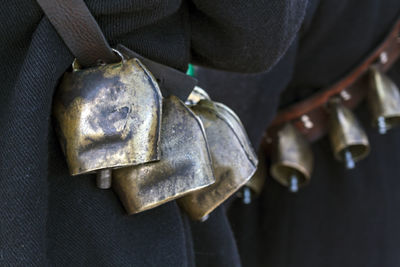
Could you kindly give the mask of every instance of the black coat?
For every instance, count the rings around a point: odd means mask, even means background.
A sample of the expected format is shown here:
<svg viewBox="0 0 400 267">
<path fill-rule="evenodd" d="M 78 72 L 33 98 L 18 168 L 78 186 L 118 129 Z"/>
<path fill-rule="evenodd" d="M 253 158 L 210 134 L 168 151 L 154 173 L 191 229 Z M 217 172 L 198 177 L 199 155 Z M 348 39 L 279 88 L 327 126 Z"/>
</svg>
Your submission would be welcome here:
<svg viewBox="0 0 400 267">
<path fill-rule="evenodd" d="M 217 210 L 206 224 L 191 223 L 174 201 L 138 215 L 127 216 L 113 190 L 103 191 L 95 188 L 93 175 L 71 177 L 68 173 L 65 160 L 54 134 L 51 116 L 52 99 L 58 80 L 74 59 L 34 0 L 18 1 L 2 1 L 0 31 L 0 56 L 1 60 L 0 107 L 0 265 L 16 266 L 43 265 L 102 266 L 192 266 L 196 265 L 240 266 L 240 260 L 231 230 L 223 209 Z M 122 44 L 151 59 L 185 71 L 190 60 L 201 65 L 237 71 L 253 72 L 265 70 L 277 62 L 295 37 L 303 19 L 307 1 L 290 0 L 258 1 L 108 0 L 87 0 L 87 5 L 94 15 L 111 45 Z"/>
</svg>

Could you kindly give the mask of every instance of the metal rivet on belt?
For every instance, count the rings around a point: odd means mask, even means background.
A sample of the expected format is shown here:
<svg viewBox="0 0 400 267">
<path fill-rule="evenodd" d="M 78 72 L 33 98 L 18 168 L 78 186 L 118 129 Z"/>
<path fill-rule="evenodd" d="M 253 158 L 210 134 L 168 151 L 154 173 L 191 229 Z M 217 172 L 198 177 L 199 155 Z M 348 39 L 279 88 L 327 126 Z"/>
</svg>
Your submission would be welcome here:
<svg viewBox="0 0 400 267">
<path fill-rule="evenodd" d="M 388 61 L 388 56 L 387 52 L 382 52 L 379 57 L 379 59 L 381 63 L 382 64 L 386 64 Z"/>
<path fill-rule="evenodd" d="M 305 128 L 310 129 L 314 127 L 314 125 L 312 121 L 310 119 L 308 115 L 303 115 L 301 116 L 301 120 L 303 123 Z"/>
<path fill-rule="evenodd" d="M 345 90 L 342 90 L 340 93 L 341 98 L 345 101 L 347 101 L 351 99 L 351 95 Z"/>
</svg>

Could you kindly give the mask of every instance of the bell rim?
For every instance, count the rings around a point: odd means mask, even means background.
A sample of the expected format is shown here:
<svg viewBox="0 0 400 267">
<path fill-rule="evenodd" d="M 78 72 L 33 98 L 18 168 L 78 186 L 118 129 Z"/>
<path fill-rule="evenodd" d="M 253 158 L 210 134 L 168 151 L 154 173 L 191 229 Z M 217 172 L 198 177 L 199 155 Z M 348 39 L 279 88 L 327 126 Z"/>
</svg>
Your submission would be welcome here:
<svg viewBox="0 0 400 267">
<path fill-rule="evenodd" d="M 100 167 L 88 168 L 76 171 L 72 171 L 72 169 L 70 173 L 72 176 L 75 176 L 87 174 L 93 174 L 97 172 L 98 171 L 106 169 L 110 169 L 114 170 L 122 168 L 132 167 L 148 163 L 156 162 L 160 160 L 160 156 L 159 155 L 155 155 L 158 157 L 149 160 L 137 162 L 130 162 L 119 164 L 112 165 L 108 167 Z"/>
<path fill-rule="evenodd" d="M 238 183 L 235 190 L 233 190 L 223 198 L 222 198 L 218 201 L 214 202 L 214 206 L 213 204 L 207 211 L 203 212 L 191 212 L 187 210 L 189 209 L 185 209 L 185 211 L 189 216 L 192 219 L 198 221 L 205 216 L 209 215 L 212 212 L 217 208 L 224 202 L 233 195 L 249 181 L 253 176 L 257 169 L 258 168 L 253 168 L 253 169 L 247 177 L 240 183 Z M 186 200 L 185 202 L 182 198 L 182 205 L 185 206 Z M 212 184 L 208 186 L 213 186 L 213 184 Z"/>
<path fill-rule="evenodd" d="M 392 129 L 400 125 L 400 112 L 398 113 L 390 114 L 386 115 L 384 114 L 380 116 L 376 116 L 372 121 L 372 126 L 374 127 L 378 127 L 379 123 L 379 118 L 383 117 L 385 120 L 386 125 L 388 130 Z M 396 122 L 395 123 L 387 122 L 387 120 L 396 120 Z"/>
<path fill-rule="evenodd" d="M 364 147 L 365 149 L 365 151 L 364 151 L 358 155 L 354 156 L 353 152 L 352 155 L 353 159 L 356 163 L 357 162 L 364 159 L 365 158 L 369 155 L 371 149 L 368 141 L 364 142 L 351 142 L 342 147 L 339 148 L 335 154 L 335 158 L 340 161 L 344 161 L 344 157 L 342 156 L 344 151 L 347 149 L 354 147 Z"/>
<path fill-rule="evenodd" d="M 277 168 L 286 167 L 284 168 L 289 168 L 293 169 L 296 173 L 302 174 L 299 185 L 301 187 L 308 184 L 310 182 L 311 178 L 311 174 L 312 170 L 309 170 L 306 168 L 297 164 L 296 164 L 289 162 L 281 162 L 279 163 L 275 163 L 271 166 L 270 171 L 271 176 L 282 185 L 287 187 L 289 184 L 288 179 L 287 179 L 280 174 L 278 172 Z M 278 174 L 280 175 L 275 175 Z M 312 169 L 312 165 L 311 168 Z"/>
<path fill-rule="evenodd" d="M 177 194 L 173 196 L 164 199 L 155 203 L 147 204 L 149 205 L 144 205 L 143 208 L 132 211 L 125 206 L 124 201 L 121 200 L 122 203 L 128 215 L 131 215 L 140 213 L 144 211 L 152 209 L 174 200 L 178 199 L 185 196 L 186 195 L 195 191 L 200 190 L 204 188 L 212 185 L 215 181 L 213 183 L 209 184 L 205 184 Z M 113 186 L 114 184 L 115 177 L 113 180 Z M 120 190 L 115 190 L 118 191 Z"/>
</svg>

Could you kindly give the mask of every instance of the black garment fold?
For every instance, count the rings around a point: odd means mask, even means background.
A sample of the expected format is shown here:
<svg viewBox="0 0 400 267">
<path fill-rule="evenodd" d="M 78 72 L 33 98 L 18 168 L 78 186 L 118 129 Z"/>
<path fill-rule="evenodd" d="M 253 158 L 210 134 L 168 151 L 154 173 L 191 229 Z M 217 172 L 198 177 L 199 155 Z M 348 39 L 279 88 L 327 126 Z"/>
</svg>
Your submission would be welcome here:
<svg viewBox="0 0 400 267">
<path fill-rule="evenodd" d="M 72 56 L 47 20 L 34 0 L 17 1 L 5 0 L 0 11 L 0 79 L 0 265 L 11 266 L 57 266 L 61 265 L 110 266 L 122 265 L 143 266 L 200 266 L 204 265 L 239 266 L 240 260 L 232 234 L 223 209 L 217 211 L 207 223 L 193 226 L 174 202 L 137 215 L 126 216 L 114 192 L 95 189 L 93 175 L 72 177 L 68 174 L 67 167 L 54 133 L 51 116 L 52 98 L 59 79 L 72 62 Z M 216 1 L 108 0 L 87 0 L 87 4 L 112 47 L 120 43 L 150 59 L 184 71 L 192 57 L 201 65 L 235 71 L 262 71 L 272 67 L 284 53 L 300 26 L 307 1 L 282 0 L 266 1 Z M 217 252 L 211 257 L 201 257 L 195 253 L 197 248 L 212 248 Z M 214 235 L 222 242 L 214 243 Z"/>
</svg>

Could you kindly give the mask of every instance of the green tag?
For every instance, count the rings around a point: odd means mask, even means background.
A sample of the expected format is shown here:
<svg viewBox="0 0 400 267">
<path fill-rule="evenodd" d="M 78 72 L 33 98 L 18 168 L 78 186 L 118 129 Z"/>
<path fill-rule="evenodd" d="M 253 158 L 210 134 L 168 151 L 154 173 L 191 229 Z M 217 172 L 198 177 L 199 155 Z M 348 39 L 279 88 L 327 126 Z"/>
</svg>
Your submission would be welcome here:
<svg viewBox="0 0 400 267">
<path fill-rule="evenodd" d="M 186 74 L 193 77 L 194 75 L 194 68 L 192 64 L 190 64 L 188 65 L 188 69 L 186 73 Z"/>
</svg>

